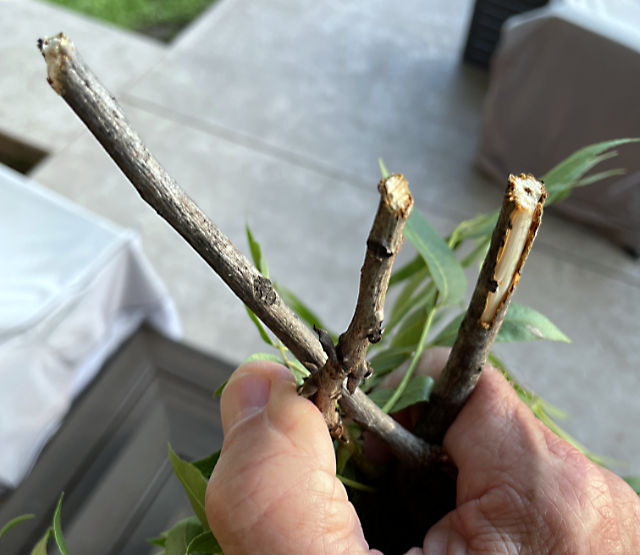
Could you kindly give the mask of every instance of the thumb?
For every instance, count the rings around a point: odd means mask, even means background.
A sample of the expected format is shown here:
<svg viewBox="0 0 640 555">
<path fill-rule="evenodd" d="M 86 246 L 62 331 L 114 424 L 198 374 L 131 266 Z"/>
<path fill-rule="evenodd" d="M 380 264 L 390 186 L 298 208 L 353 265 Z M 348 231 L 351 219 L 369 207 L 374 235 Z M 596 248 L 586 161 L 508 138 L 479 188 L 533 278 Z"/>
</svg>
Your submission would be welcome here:
<svg viewBox="0 0 640 555">
<path fill-rule="evenodd" d="M 221 455 L 209 482 L 206 498 L 206 512 L 212 530 L 226 554 L 243 553 L 321 553 L 364 552 L 368 551 L 355 510 L 348 500 L 345 489 L 335 476 L 335 458 L 332 443 L 322 416 L 313 404 L 296 393 L 294 379 L 286 368 L 278 364 L 259 361 L 243 365 L 234 372 L 224 390 L 221 401 L 222 422 L 225 437 Z"/>
</svg>

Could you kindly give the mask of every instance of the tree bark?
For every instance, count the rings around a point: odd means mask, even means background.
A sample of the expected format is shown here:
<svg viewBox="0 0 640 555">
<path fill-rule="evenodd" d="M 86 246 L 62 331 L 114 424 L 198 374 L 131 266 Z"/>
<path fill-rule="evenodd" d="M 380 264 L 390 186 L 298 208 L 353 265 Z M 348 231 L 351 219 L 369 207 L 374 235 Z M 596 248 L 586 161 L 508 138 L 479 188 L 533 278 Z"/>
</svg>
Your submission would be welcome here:
<svg viewBox="0 0 640 555">
<path fill-rule="evenodd" d="M 348 328 L 340 337 L 335 349 L 328 334 L 318 330 L 321 343 L 328 357 L 324 365 L 307 379 L 301 390 L 302 394 L 312 399 L 322 412 L 333 437 L 340 438 L 343 433 L 342 423 L 336 406 L 342 394 L 343 383 L 346 379 L 348 392 L 353 394 L 364 377 L 371 373 L 366 355 L 369 344 L 378 342 L 381 338 L 385 298 L 394 260 L 402 245 L 404 225 L 413 207 L 413 201 L 406 180 L 400 173 L 381 180 L 378 187 L 381 196 L 377 212 L 367 242 L 367 248 L 361 274 L 359 293 L 354 315 Z"/>
<path fill-rule="evenodd" d="M 521 174 L 517 176 L 510 175 L 497 225 L 494 229 L 488 253 L 485 259 L 472 297 L 446 365 L 435 384 L 428 403 L 416 426 L 415 433 L 427 441 L 436 444 L 441 444 L 446 431 L 462 408 L 475 387 L 520 278 L 520 274 L 540 224 L 546 192 L 542 183 L 529 175 Z"/>
</svg>

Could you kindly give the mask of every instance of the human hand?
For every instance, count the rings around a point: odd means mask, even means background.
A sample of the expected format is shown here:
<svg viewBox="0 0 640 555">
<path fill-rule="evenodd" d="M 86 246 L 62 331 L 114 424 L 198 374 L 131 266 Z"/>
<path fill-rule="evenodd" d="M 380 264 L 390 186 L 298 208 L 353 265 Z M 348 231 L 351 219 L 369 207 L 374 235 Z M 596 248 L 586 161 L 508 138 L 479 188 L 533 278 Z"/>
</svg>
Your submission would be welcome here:
<svg viewBox="0 0 640 555">
<path fill-rule="evenodd" d="M 408 553 L 522 552 L 529 553 L 640 553 L 640 500 L 627 484 L 617 476 L 589 461 L 571 446 L 557 437 L 536 419 L 497 370 L 485 367 L 475 391 L 444 438 L 444 447 L 458 468 L 457 507 L 427 532 L 423 546 L 414 548 Z M 241 366 L 231 377 L 222 395 L 222 420 L 225 437 L 223 451 L 207 488 L 206 509 L 210 524 L 225 553 L 379 553 L 369 550 L 355 512 L 341 483 L 336 479 L 334 449 L 323 419 L 313 404 L 297 395 L 290 371 L 274 363 L 256 362 Z"/>
</svg>

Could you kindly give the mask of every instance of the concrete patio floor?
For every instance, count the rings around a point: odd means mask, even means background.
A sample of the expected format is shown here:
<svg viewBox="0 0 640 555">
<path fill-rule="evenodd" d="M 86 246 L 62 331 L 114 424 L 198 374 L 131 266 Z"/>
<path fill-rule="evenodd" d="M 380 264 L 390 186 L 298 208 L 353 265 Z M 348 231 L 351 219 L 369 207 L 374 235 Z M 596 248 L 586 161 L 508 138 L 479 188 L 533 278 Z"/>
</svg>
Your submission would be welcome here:
<svg viewBox="0 0 640 555">
<path fill-rule="evenodd" d="M 225 233 L 247 253 L 244 227 L 247 220 L 262 245 L 273 277 L 297 293 L 337 332 L 346 327 L 353 309 L 366 236 L 377 204 L 378 156 L 383 157 L 390 170 L 406 174 L 418 206 L 441 232 L 449 231 L 460 220 L 498 206 L 501 190 L 473 170 L 474 151 L 482 120 L 482 99 L 488 83 L 487 72 L 460 64 L 472 4 L 471 0 L 386 2 L 348 3 L 341 2 L 220 0 L 169 46 L 33 0 L 11 0 L 0 3 L 0 71 L 0 130 L 51 153 L 30 175 L 33 179 L 97 213 L 140 232 L 147 255 L 170 290 L 184 324 L 186 342 L 236 363 L 263 346 L 241 305 L 201 260 L 139 197 L 79 121 L 46 84 L 44 64 L 34 45 L 38 37 L 66 31 L 99 77 L 109 86 L 157 158 Z M 596 453 L 624 462 L 614 467 L 624 474 L 640 474 L 640 377 L 639 366 L 640 265 L 598 236 L 549 212 L 521 282 L 517 300 L 544 313 L 572 338 L 573 344 L 539 343 L 500 346 L 498 351 L 514 374 L 548 401 L 569 412 L 566 429 Z"/>
</svg>

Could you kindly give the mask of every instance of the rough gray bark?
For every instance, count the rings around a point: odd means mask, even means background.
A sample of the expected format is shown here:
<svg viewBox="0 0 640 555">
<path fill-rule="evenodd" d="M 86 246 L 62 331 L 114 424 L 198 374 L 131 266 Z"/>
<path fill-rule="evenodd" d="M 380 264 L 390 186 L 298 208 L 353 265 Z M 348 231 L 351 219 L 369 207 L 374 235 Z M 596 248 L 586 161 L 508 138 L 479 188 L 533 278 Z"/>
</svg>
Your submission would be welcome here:
<svg viewBox="0 0 640 555">
<path fill-rule="evenodd" d="M 39 41 L 38 46 L 47 63 L 48 80 L 52 87 L 77 114 L 124 173 L 145 201 L 153 207 L 202 257 L 244 303 L 256 314 L 302 363 L 310 369 L 317 369 L 323 366 L 327 357 L 316 336 L 281 299 L 270 282 L 249 262 L 167 173 L 147 149 L 138 135 L 131 127 L 119 105 L 84 63 L 72 43 L 63 33 Z M 352 395 L 343 387 L 345 413 L 389 444 L 397 457 L 412 464 L 427 460 L 431 451 L 427 444 L 406 430 L 377 407 L 359 389 Z"/>
<path fill-rule="evenodd" d="M 506 312 L 511 298 L 520 278 L 520 273 L 530 250 L 541 220 L 542 208 L 546 195 L 543 184 L 531 176 L 522 174 L 518 176 L 510 176 L 498 222 L 494 229 L 488 254 L 485 259 L 472 297 L 446 365 L 435 384 L 428 403 L 416 426 L 415 433 L 427 441 L 440 445 L 445 433 L 474 389 Z M 501 267 L 506 269 L 507 278 L 499 278 Z"/>
</svg>

